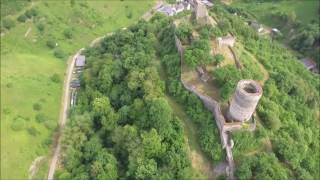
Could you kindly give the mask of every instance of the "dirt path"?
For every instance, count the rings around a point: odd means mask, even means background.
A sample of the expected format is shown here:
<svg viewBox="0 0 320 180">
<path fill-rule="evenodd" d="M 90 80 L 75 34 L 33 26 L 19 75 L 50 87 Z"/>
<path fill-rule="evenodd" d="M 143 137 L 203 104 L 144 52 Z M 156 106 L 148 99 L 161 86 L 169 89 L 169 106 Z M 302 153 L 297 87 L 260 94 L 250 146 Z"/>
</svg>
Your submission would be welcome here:
<svg viewBox="0 0 320 180">
<path fill-rule="evenodd" d="M 29 180 L 33 179 L 34 176 L 38 170 L 38 168 L 42 161 L 43 160 L 45 159 L 45 156 L 40 156 L 36 158 L 32 163 L 29 169 L 29 174 L 28 178 Z"/>
<path fill-rule="evenodd" d="M 85 48 L 81 48 L 73 57 L 69 59 L 64 82 L 63 94 L 62 99 L 62 103 L 60 112 L 59 131 L 57 137 L 57 144 L 54 151 L 53 158 L 52 157 L 47 180 L 52 180 L 54 175 L 55 170 L 57 165 L 57 162 L 59 158 L 61 146 L 61 134 L 65 126 L 65 125 L 67 118 L 68 109 L 69 105 L 70 93 L 70 88 L 69 86 L 71 81 L 72 75 L 73 70 L 76 58 L 84 49 Z"/>
<path fill-rule="evenodd" d="M 32 28 L 30 27 L 29 27 L 24 36 L 25 37 L 27 37 L 30 32 L 31 32 Z"/>
<path fill-rule="evenodd" d="M 59 131 L 57 137 L 57 142 L 54 151 L 53 157 L 51 161 L 51 162 L 47 179 L 51 180 L 53 179 L 55 170 L 58 163 L 57 163 L 59 158 L 61 147 L 61 134 L 65 126 L 65 125 L 67 118 L 69 105 L 70 97 L 70 85 L 69 87 L 72 78 L 72 74 L 74 67 L 75 61 L 77 56 L 80 55 L 84 48 L 82 48 L 76 52 L 74 56 L 73 56 L 68 60 L 68 64 L 66 72 L 66 74 L 64 82 L 64 87 L 62 99 L 62 103 L 60 112 Z M 90 47 L 92 47 L 97 43 L 101 41 L 105 36 L 103 36 L 97 38 L 90 43 Z M 108 33 L 107 35 L 112 35 L 112 33 Z"/>
<path fill-rule="evenodd" d="M 151 18 L 156 10 L 157 9 L 164 3 L 162 0 L 157 0 L 156 4 L 148 11 L 144 14 L 141 18 L 147 21 L 150 19 L 151 19 Z"/>
</svg>

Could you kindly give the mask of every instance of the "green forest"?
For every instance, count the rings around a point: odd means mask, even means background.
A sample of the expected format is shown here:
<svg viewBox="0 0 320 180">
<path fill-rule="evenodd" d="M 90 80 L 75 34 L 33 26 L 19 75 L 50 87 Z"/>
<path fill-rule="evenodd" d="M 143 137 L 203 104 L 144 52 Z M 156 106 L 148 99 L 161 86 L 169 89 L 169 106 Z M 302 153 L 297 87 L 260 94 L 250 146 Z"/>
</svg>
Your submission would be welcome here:
<svg viewBox="0 0 320 180">
<path fill-rule="evenodd" d="M 186 90 L 180 80 L 180 57 L 175 46 L 175 34 L 182 38 L 183 42 L 190 42 L 190 26 L 177 30 L 173 24 L 173 19 L 157 14 L 149 22 L 140 21 L 136 24 L 105 38 L 98 47 L 86 48 L 87 66 L 81 77 L 81 86 L 77 105 L 70 111 L 70 118 L 64 133 L 63 144 L 63 168 L 56 173 L 56 179 L 137 179 L 204 179 L 202 175 L 191 167 L 191 161 L 187 154 L 184 132 L 181 122 L 174 114 L 165 97 L 167 93 L 181 104 L 189 117 L 196 124 L 198 140 L 202 149 L 215 164 L 224 160 L 225 155 L 221 145 L 218 130 L 212 115 L 197 97 Z M 319 134 L 319 78 L 307 71 L 287 49 L 280 43 L 267 38 L 262 38 L 240 18 L 231 14 L 224 6 L 217 4 L 211 11 L 219 20 L 216 27 L 201 27 L 199 39 L 192 42 L 184 55 L 190 66 L 204 65 L 216 61 L 222 61 L 220 57 L 209 56 L 208 40 L 229 33 L 234 34 L 245 50 L 253 54 L 267 70 L 270 76 L 263 86 L 264 93 L 257 108 L 258 121 L 256 131 L 252 132 L 242 131 L 232 134 L 235 143 L 233 148 L 236 167 L 235 177 L 242 179 L 313 179 L 319 178 L 320 157 L 318 140 Z M 215 70 L 212 75 L 219 86 L 224 101 L 229 100 L 238 80 L 245 78 L 259 80 L 263 79 L 256 68 L 244 60 L 244 69 L 240 70 L 228 65 Z M 156 61 L 160 61 L 165 71 L 166 81 L 161 80 L 156 67 Z"/>
<path fill-rule="evenodd" d="M 99 47 L 87 49 L 85 53 L 88 60 L 88 65 L 81 78 L 82 86 L 80 91 L 78 105 L 71 112 L 70 119 L 64 133 L 63 144 L 63 169 L 56 173 L 56 179 L 68 179 L 72 177 L 76 179 L 116 179 L 120 178 L 139 179 L 202 179 L 201 175 L 191 168 L 191 163 L 186 151 L 186 144 L 182 124 L 173 113 L 171 108 L 164 97 L 165 90 L 173 87 L 166 87 L 165 82 L 161 81 L 154 62 L 160 57 L 164 60 L 169 57 L 163 56 L 170 51 L 174 59 L 173 63 L 179 63 L 179 58 L 176 53 L 172 36 L 167 37 L 172 31 L 171 22 L 168 18 L 158 15 L 149 22 L 141 21 L 125 30 L 119 31 L 104 39 Z M 196 120 L 200 131 L 201 146 L 215 162 L 221 160 L 222 154 L 218 133 L 211 115 L 196 97 L 183 90 L 180 84 L 172 80 L 171 85 L 182 90 L 177 95 L 181 102 L 187 102 L 186 108 L 191 117 Z M 161 45 L 167 42 L 169 43 L 167 48 Z"/>
</svg>

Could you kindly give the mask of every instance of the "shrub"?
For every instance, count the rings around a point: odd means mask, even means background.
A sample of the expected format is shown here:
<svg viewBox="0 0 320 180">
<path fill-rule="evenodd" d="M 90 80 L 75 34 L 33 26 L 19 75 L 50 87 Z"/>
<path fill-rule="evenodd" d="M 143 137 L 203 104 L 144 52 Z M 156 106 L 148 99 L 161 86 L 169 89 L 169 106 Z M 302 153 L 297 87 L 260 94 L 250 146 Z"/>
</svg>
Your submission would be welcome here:
<svg viewBox="0 0 320 180">
<path fill-rule="evenodd" d="M 46 44 L 48 47 L 52 49 L 56 47 L 56 42 L 53 40 L 51 39 L 47 41 Z"/>
<path fill-rule="evenodd" d="M 37 27 L 37 29 L 41 32 L 43 32 L 45 28 L 45 25 L 42 23 L 38 23 L 36 27 Z"/>
<path fill-rule="evenodd" d="M 13 84 L 11 83 L 7 83 L 6 87 L 7 85 L 7 88 L 12 88 L 13 86 Z"/>
<path fill-rule="evenodd" d="M 24 129 L 25 125 L 25 119 L 21 117 L 18 117 L 14 119 L 11 125 L 12 130 L 16 131 L 20 131 L 20 130 Z"/>
<path fill-rule="evenodd" d="M 34 127 L 32 126 L 27 129 L 27 130 L 30 135 L 35 136 L 39 134 L 40 132 Z"/>
<path fill-rule="evenodd" d="M 51 136 L 48 137 L 42 141 L 42 145 L 45 147 L 47 147 L 52 144 L 53 141 L 52 140 Z"/>
<path fill-rule="evenodd" d="M 61 59 L 65 57 L 65 53 L 60 49 L 56 49 L 54 52 L 54 56 L 58 58 L 62 58 Z"/>
<path fill-rule="evenodd" d="M 72 8 L 75 4 L 75 0 L 70 0 L 70 4 Z"/>
<path fill-rule="evenodd" d="M 225 57 L 221 54 L 216 54 L 214 57 L 214 63 L 215 65 L 219 65 L 223 62 L 224 58 Z"/>
<path fill-rule="evenodd" d="M 32 8 L 30 9 L 25 12 L 25 16 L 29 18 L 32 18 L 33 16 L 37 16 L 38 14 L 37 10 L 34 8 Z"/>
<path fill-rule="evenodd" d="M 42 108 L 41 104 L 37 103 L 34 103 L 33 105 L 33 109 L 37 111 L 41 110 Z"/>
<path fill-rule="evenodd" d="M 72 30 L 70 29 L 65 29 L 63 33 L 66 38 L 71 39 L 73 35 L 72 32 Z"/>
<path fill-rule="evenodd" d="M 54 130 L 57 126 L 55 122 L 56 121 L 49 120 L 44 122 L 44 126 L 49 130 Z"/>
<path fill-rule="evenodd" d="M 35 116 L 37 117 L 35 117 L 37 122 L 40 123 L 41 123 L 47 120 L 47 118 L 45 114 L 44 113 L 40 113 Z"/>
<path fill-rule="evenodd" d="M 12 111 L 8 108 L 4 108 L 3 110 L 4 114 L 10 114 L 11 112 Z"/>
<path fill-rule="evenodd" d="M 15 25 L 15 23 L 12 19 L 8 18 L 6 19 L 4 19 L 2 23 L 3 27 L 9 30 L 10 29 L 14 27 Z"/>
<path fill-rule="evenodd" d="M 133 15 L 133 13 L 131 11 L 127 13 L 126 17 L 129 19 L 131 19 Z"/>
<path fill-rule="evenodd" d="M 22 14 L 16 19 L 20 22 L 27 22 L 25 21 L 29 18 L 24 14 Z"/>
<path fill-rule="evenodd" d="M 54 74 L 50 77 L 51 81 L 55 82 L 56 83 L 62 82 L 61 81 L 60 76 L 56 73 Z"/>
</svg>

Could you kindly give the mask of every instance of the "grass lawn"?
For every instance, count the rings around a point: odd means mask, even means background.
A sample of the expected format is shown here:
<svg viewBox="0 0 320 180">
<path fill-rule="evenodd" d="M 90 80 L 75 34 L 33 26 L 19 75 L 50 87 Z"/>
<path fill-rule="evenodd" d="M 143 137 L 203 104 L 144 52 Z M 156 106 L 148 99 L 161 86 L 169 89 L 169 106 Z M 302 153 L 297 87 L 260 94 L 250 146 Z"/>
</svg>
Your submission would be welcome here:
<svg viewBox="0 0 320 180">
<path fill-rule="evenodd" d="M 34 6 L 38 11 L 38 16 L 24 23 L 16 23 L 16 27 L 4 32 L 5 36 L 1 36 L 1 179 L 27 179 L 28 175 L 28 170 L 34 159 L 40 156 L 45 156 L 47 157 L 35 178 L 44 178 L 48 169 L 50 146 L 50 141 L 52 141 L 52 135 L 58 122 L 61 100 L 63 79 L 68 57 L 74 53 L 79 49 L 89 44 L 91 40 L 108 32 L 125 27 L 137 21 L 142 14 L 152 7 L 154 1 L 136 1 L 78 1 L 72 6 L 70 1 L 38 1 L 34 2 Z M 53 40 L 58 46 L 53 49 L 48 48 L 45 43 L 49 40 Z M 56 49 L 62 50 L 63 54 L 63 58 L 56 58 L 53 54 Z M 50 78 L 53 74 L 57 74 L 60 78 L 60 82 L 53 82 Z M 24 9 L 12 15 L 7 16 L 4 18 L 11 18 L 15 20 L 17 15 L 24 12 Z M 66 38 L 64 31 L 71 31 L 71 38 Z M 25 38 L 25 34 L 31 27 L 31 30 Z M 45 26 L 41 32 L 39 26 Z M 35 107 L 40 105 L 40 108 Z"/>
<path fill-rule="evenodd" d="M 299 20 L 304 23 L 309 23 L 312 21 L 319 23 L 318 13 L 319 7 L 319 1 L 317 0 L 305 0 L 301 1 L 284 1 L 273 3 L 275 2 L 256 3 L 252 3 L 254 2 L 247 3 L 240 1 L 236 1 L 231 5 L 234 7 L 241 7 L 245 9 L 250 12 L 261 22 L 266 24 L 270 26 L 277 26 L 276 22 L 271 19 L 270 19 L 269 15 L 273 12 L 279 11 L 284 12 L 294 12 L 296 15 L 297 20 Z"/>
</svg>

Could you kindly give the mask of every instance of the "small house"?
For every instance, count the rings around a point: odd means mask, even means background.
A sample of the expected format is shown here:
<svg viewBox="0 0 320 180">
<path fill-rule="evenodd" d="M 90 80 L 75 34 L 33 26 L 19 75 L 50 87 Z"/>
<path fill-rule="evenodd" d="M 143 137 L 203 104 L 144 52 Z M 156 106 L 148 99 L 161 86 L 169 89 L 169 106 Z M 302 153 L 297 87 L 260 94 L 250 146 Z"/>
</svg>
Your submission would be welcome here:
<svg viewBox="0 0 320 180">
<path fill-rule="evenodd" d="M 248 24 L 259 33 L 261 33 L 264 29 L 262 25 L 263 24 L 260 24 L 255 21 L 251 22 Z"/>
<path fill-rule="evenodd" d="M 175 5 L 176 14 L 177 14 L 183 11 L 185 7 L 183 7 L 185 6 L 181 3 Z"/>
<path fill-rule="evenodd" d="M 85 56 L 83 55 L 78 55 L 76 58 L 75 66 L 78 68 L 83 68 L 85 65 Z"/>
<path fill-rule="evenodd" d="M 213 5 L 213 3 L 207 0 L 201 0 L 201 2 L 205 5 L 209 7 L 212 7 Z"/>
<path fill-rule="evenodd" d="M 189 2 L 185 2 L 183 3 L 184 5 L 186 10 L 190 10 L 191 8 L 191 6 Z"/>
<path fill-rule="evenodd" d="M 317 73 L 320 71 L 317 69 L 317 65 L 315 61 L 313 59 L 309 58 L 305 58 L 301 60 L 306 69 L 312 72 Z"/>
<path fill-rule="evenodd" d="M 205 5 L 199 1 L 196 1 L 195 9 L 194 14 L 195 12 L 195 18 L 198 24 L 202 25 L 210 24 L 210 21 L 207 9 Z"/>
<path fill-rule="evenodd" d="M 176 9 L 170 5 L 164 5 L 160 7 L 157 11 L 165 14 L 169 16 L 172 16 L 176 14 Z"/>
<path fill-rule="evenodd" d="M 271 31 L 273 35 L 280 35 L 281 37 L 282 33 L 280 32 L 281 31 L 276 28 L 272 28 Z"/>
</svg>

